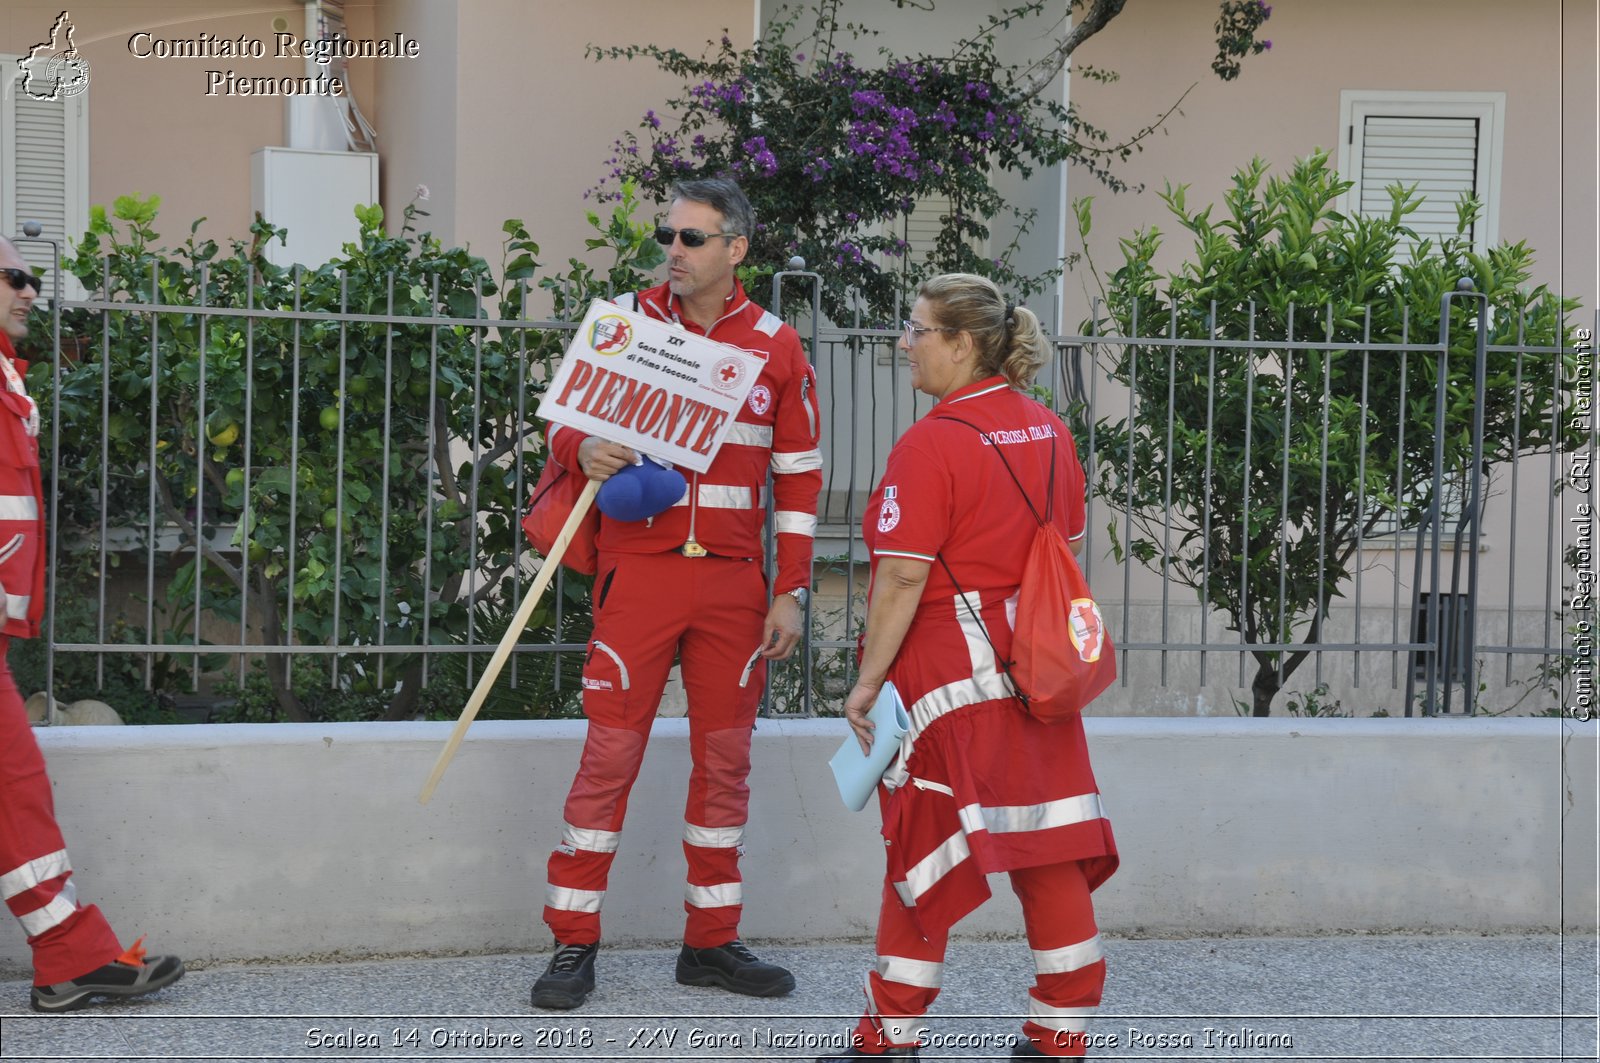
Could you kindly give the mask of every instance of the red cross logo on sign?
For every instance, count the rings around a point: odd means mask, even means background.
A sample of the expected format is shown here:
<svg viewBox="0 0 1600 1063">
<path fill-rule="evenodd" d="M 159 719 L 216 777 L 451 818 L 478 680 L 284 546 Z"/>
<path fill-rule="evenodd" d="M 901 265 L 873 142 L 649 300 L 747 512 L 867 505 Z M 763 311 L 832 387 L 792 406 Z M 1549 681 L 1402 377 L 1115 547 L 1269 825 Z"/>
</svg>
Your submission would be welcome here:
<svg viewBox="0 0 1600 1063">
<path fill-rule="evenodd" d="M 729 357 L 721 360 L 713 368 L 713 376 L 715 384 L 722 390 L 731 391 L 735 390 L 745 374 L 745 367 L 736 359 Z"/>
</svg>

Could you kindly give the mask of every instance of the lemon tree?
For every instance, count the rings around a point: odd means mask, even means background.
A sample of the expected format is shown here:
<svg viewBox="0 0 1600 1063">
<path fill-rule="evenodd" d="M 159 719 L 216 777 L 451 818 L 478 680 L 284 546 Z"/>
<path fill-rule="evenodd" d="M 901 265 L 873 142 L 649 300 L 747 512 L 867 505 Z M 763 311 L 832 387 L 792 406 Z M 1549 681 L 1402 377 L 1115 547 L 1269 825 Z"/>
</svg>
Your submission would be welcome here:
<svg viewBox="0 0 1600 1063">
<path fill-rule="evenodd" d="M 157 248 L 157 199 L 125 198 L 92 212 L 90 228 L 66 265 L 97 298 L 174 308 L 152 312 L 72 312 L 65 325 L 87 341 L 88 358 L 64 368 L 56 396 L 45 364 L 30 382 L 47 414 L 58 409 L 64 428 L 99 423 L 104 402 L 106 432 L 62 431 L 58 519 L 70 549 L 95 551 L 101 521 L 144 543 L 166 544 L 165 630 L 143 631 L 143 607 L 130 602 L 129 638 L 192 645 L 198 632 L 236 624 L 247 641 L 274 645 L 402 646 L 472 641 L 493 645 L 503 630 L 522 545 L 518 513 L 543 460 L 533 413 L 548 369 L 567 344 L 566 330 L 482 324 L 529 320 L 529 285 L 547 287 L 557 315 L 577 317 L 593 295 L 643 285 L 662 254 L 633 216 L 632 196 L 607 217 L 590 216 L 600 233 L 590 246 L 612 258 L 600 269 L 573 261 L 565 273 L 536 281 L 538 248 L 520 221 L 508 221 L 498 278 L 485 260 L 415 230 L 422 211 L 408 205 L 397 234 L 386 234 L 381 207 L 357 208 L 362 233 L 336 260 L 311 271 L 281 269 L 261 252 L 285 233 L 258 219 L 249 242 L 222 248 L 192 235 L 176 250 Z M 354 652 L 332 659 L 312 688 L 279 655 L 266 670 L 279 718 L 340 717 L 328 689 L 367 696 L 368 712 L 395 718 L 459 711 L 458 695 L 428 700 L 421 656 Z M 586 586 L 572 580 L 564 636 L 586 637 Z M 430 678 L 464 670 L 465 657 L 449 653 Z M 234 308 L 294 312 L 284 317 L 229 317 Z M 201 665 L 215 672 L 228 662 L 216 654 Z"/>
</svg>

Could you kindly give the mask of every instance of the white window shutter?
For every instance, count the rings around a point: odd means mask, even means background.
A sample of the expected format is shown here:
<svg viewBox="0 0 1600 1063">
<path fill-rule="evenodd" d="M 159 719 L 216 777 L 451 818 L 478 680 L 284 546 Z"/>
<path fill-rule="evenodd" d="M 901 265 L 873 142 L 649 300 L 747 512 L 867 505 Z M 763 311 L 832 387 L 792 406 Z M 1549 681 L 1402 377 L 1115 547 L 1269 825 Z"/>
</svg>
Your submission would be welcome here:
<svg viewBox="0 0 1600 1063">
<path fill-rule="evenodd" d="M 1423 202 L 1404 221 L 1422 239 L 1436 240 L 1455 233 L 1459 199 L 1467 192 L 1476 196 L 1483 207 L 1469 234 L 1473 250 L 1483 252 L 1498 240 L 1499 191 L 1505 120 L 1505 94 L 1500 92 L 1425 92 L 1390 90 L 1342 90 L 1338 170 L 1353 185 L 1336 207 L 1346 214 L 1387 216 L 1392 207 L 1387 188 L 1397 183 L 1410 187 Z"/>
<path fill-rule="evenodd" d="M 70 243 L 81 238 L 88 224 L 87 165 L 87 93 L 54 100 L 38 100 L 19 90 L 16 80 L 10 80 L 0 101 L 0 201 L 0 232 L 19 237 L 24 221 L 39 221 L 44 238 L 58 241 L 64 256 L 70 253 Z M 62 277 L 68 298 L 80 298 L 85 293 L 73 278 Z M 15 56 L 0 56 L 0 69 L 16 71 Z M 47 277 L 46 295 L 53 294 L 52 278 Z"/>
<path fill-rule="evenodd" d="M 1477 187 L 1478 119 L 1470 118 L 1426 117 L 1367 115 L 1363 124 L 1359 212 L 1368 215 L 1387 215 L 1392 207 L 1387 188 L 1396 183 L 1413 186 L 1422 203 L 1404 222 L 1422 238 L 1438 239 L 1455 234 L 1457 226 L 1457 205 L 1463 195 L 1476 194 L 1482 199 L 1482 190 Z"/>
</svg>

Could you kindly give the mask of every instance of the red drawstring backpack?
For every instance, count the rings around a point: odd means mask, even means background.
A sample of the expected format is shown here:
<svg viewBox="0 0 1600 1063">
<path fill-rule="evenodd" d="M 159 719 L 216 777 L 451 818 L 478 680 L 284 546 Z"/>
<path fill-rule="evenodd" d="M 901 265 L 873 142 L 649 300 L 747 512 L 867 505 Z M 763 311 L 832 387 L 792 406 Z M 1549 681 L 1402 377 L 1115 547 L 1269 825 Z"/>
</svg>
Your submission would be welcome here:
<svg viewBox="0 0 1600 1063">
<path fill-rule="evenodd" d="M 983 430 L 960 418 L 948 417 L 978 431 L 1000 458 L 1038 525 L 1022 570 L 1010 662 L 997 660 L 1027 712 L 1044 723 L 1057 723 L 1077 715 L 1094 698 L 1116 678 L 1115 653 L 1102 616 L 1070 547 L 1052 522 L 1056 447 L 1052 445 L 1044 514 L 1035 507 L 1000 448 Z M 954 584 L 954 577 L 941 555 L 939 559 Z"/>
<path fill-rule="evenodd" d="M 587 478 L 562 466 L 547 452 L 542 472 L 529 501 L 527 512 L 520 523 L 534 550 L 547 557 L 587 482 Z M 597 538 L 601 513 L 598 508 L 591 507 L 573 537 L 559 563 L 581 574 L 594 575 L 598 566 Z"/>
</svg>

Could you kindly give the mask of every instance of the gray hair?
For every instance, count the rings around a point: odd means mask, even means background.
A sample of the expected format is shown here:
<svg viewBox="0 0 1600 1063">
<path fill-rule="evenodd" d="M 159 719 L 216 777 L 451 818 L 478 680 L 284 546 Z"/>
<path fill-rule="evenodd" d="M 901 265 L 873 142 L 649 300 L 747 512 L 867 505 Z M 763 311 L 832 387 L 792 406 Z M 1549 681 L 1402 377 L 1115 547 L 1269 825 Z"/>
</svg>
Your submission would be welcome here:
<svg viewBox="0 0 1600 1063">
<path fill-rule="evenodd" d="M 753 237 L 755 225 L 754 212 L 744 192 L 734 181 L 726 178 L 708 178 L 704 179 L 682 181 L 674 184 L 670 192 L 668 203 L 683 200 L 707 205 L 718 211 L 722 216 L 724 231 L 749 238 Z"/>
</svg>

